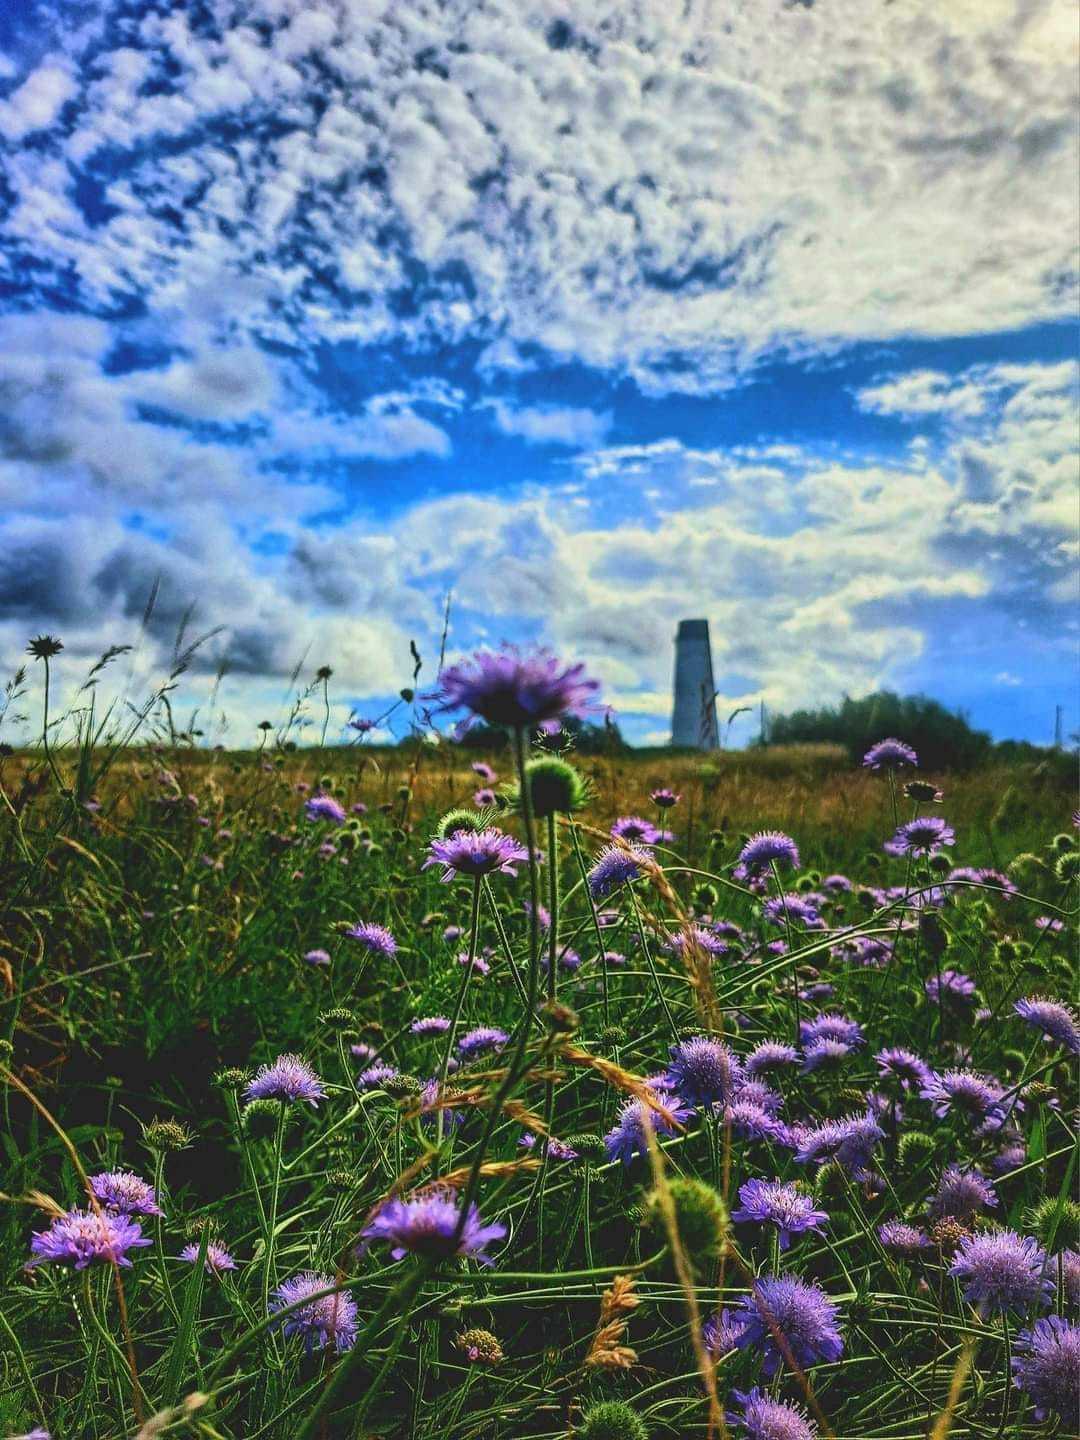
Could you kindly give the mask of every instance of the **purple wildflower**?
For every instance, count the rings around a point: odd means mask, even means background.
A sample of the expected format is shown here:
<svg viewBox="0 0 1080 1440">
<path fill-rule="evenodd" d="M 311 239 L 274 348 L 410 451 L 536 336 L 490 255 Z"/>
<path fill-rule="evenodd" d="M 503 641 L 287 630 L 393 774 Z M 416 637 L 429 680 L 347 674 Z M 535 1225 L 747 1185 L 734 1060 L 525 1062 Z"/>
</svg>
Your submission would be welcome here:
<svg viewBox="0 0 1080 1440">
<path fill-rule="evenodd" d="M 107 1210 L 131 1215 L 160 1216 L 164 1213 L 157 1203 L 154 1187 L 131 1171 L 115 1170 L 89 1176 L 89 1185 L 94 1196 Z"/>
<path fill-rule="evenodd" d="M 822 883 L 824 889 L 834 895 L 850 893 L 853 889 L 851 880 L 841 874 L 834 874 L 825 877 Z"/>
<path fill-rule="evenodd" d="M 914 1087 L 923 1087 L 932 1079 L 932 1073 L 929 1067 L 912 1051 L 899 1047 L 894 1047 L 881 1050 L 875 1056 L 881 1077 L 896 1080 L 904 1090 L 909 1090 Z"/>
<path fill-rule="evenodd" d="M 380 1062 L 365 1069 L 358 1075 L 356 1083 L 358 1090 L 365 1091 L 383 1089 L 387 1081 L 396 1078 L 400 1072 L 395 1066 Z"/>
<path fill-rule="evenodd" d="M 354 925 L 344 932 L 347 937 L 356 941 L 371 954 L 383 956 L 388 959 L 395 955 L 398 947 L 396 940 L 390 930 L 383 926 L 372 922 L 362 922 Z"/>
<path fill-rule="evenodd" d="M 290 1053 L 279 1056 L 272 1064 L 262 1066 L 244 1092 L 247 1099 L 275 1099 L 283 1101 L 304 1101 L 316 1107 L 319 1100 L 325 1098 L 326 1092 L 320 1078 L 301 1056 Z"/>
<path fill-rule="evenodd" d="M 450 1029 L 450 1020 L 446 1017 L 438 1015 L 418 1018 L 411 1023 L 410 1030 L 414 1035 L 428 1036 L 444 1034 Z"/>
<path fill-rule="evenodd" d="M 508 1033 L 498 1028 L 481 1026 L 469 1031 L 458 1040 L 457 1047 L 461 1054 L 469 1058 L 485 1052 L 502 1048 L 509 1039 Z"/>
<path fill-rule="evenodd" d="M 1014 1385 L 1032 1398 L 1036 1420 L 1044 1421 L 1054 1412 L 1069 1426 L 1075 1428 L 1080 1411 L 1080 1328 L 1057 1315 L 1052 1315 L 1036 1322 L 1018 1334 L 1012 1363 Z"/>
<path fill-rule="evenodd" d="M 229 1252 L 222 1245 L 209 1240 L 204 1258 L 204 1265 L 207 1273 L 216 1274 L 237 1269 L 236 1262 Z M 200 1248 L 199 1244 L 191 1243 L 184 1247 L 180 1253 L 179 1258 L 186 1262 L 194 1264 L 198 1262 Z"/>
<path fill-rule="evenodd" d="M 962 1170 L 957 1165 L 949 1165 L 940 1178 L 937 1192 L 931 1199 L 928 1206 L 928 1214 L 934 1219 L 948 1216 L 967 1222 L 974 1218 L 976 1212 L 984 1208 L 997 1206 L 998 1201 L 993 1187 L 976 1169 Z"/>
<path fill-rule="evenodd" d="M 1064 923 L 1060 918 L 1052 917 L 1048 915 L 1039 915 L 1033 922 L 1035 928 L 1044 931 L 1054 934 L 1062 932 L 1064 928 Z"/>
<path fill-rule="evenodd" d="M 824 928 L 824 923 L 816 907 L 808 897 L 793 892 L 765 899 L 762 907 L 764 918 L 770 923 L 781 926 L 788 924 L 798 924 L 808 929 Z"/>
<path fill-rule="evenodd" d="M 735 1135 L 748 1140 L 775 1142 L 782 1140 L 786 1132 L 784 1127 L 767 1108 L 752 1098 L 745 1097 L 740 1093 L 724 1108 L 723 1121 Z"/>
<path fill-rule="evenodd" d="M 422 868 L 438 865 L 445 867 L 441 879 L 446 884 L 457 875 L 475 878 L 496 873 L 516 877 L 516 865 L 528 860 L 528 851 L 516 840 L 492 826 L 479 831 L 457 831 L 448 837 L 432 839 L 429 846 L 430 854 Z"/>
<path fill-rule="evenodd" d="M 752 836 L 743 847 L 738 857 L 739 865 L 747 878 L 769 872 L 773 863 L 795 869 L 799 867 L 800 859 L 795 840 L 779 831 L 762 831 Z"/>
<path fill-rule="evenodd" d="M 936 976 L 929 978 L 924 985 L 926 995 L 932 1001 L 952 1002 L 961 1005 L 969 1003 L 975 992 L 975 982 L 961 972 L 948 969 L 941 972 L 940 977 Z"/>
<path fill-rule="evenodd" d="M 897 854 L 910 854 L 914 856 L 926 856 L 935 854 L 944 846 L 951 846 L 955 841 L 955 831 L 943 818 L 936 816 L 922 816 L 901 824 L 893 836 L 892 843 Z"/>
<path fill-rule="evenodd" d="M 396 1197 L 381 1206 L 362 1233 L 366 1241 L 387 1240 L 391 1245 L 391 1256 L 400 1260 L 409 1252 L 431 1259 L 444 1260 L 455 1256 L 475 1259 L 485 1266 L 493 1263 L 485 1248 L 489 1242 L 503 1238 L 508 1233 L 503 1223 L 484 1224 L 477 1206 L 470 1204 L 459 1238 L 454 1238 L 460 1223 L 461 1212 L 455 1195 L 441 1191 L 432 1191 L 425 1195 L 404 1200 Z"/>
<path fill-rule="evenodd" d="M 479 779 L 489 785 L 494 784 L 498 777 L 496 772 L 488 763 L 481 761 L 476 761 L 471 766 L 471 770 L 477 775 Z"/>
<path fill-rule="evenodd" d="M 1004 1091 L 998 1082 L 971 1069 L 954 1069 L 932 1075 L 921 1089 L 921 1097 L 932 1102 L 935 1115 L 939 1118 L 946 1118 L 953 1110 L 970 1118 L 975 1118 L 997 1129 L 1005 1119 L 1001 1104 Z"/>
<path fill-rule="evenodd" d="M 334 797 L 324 794 L 316 794 L 308 799 L 305 803 L 306 818 L 310 821 L 327 821 L 336 826 L 343 825 L 347 817 L 344 808 Z"/>
<path fill-rule="evenodd" d="M 783 1097 L 762 1080 L 753 1078 L 740 1079 L 736 1098 L 740 1101 L 758 1106 L 770 1115 L 778 1114 L 783 1105 Z"/>
<path fill-rule="evenodd" d="M 152 1240 L 142 1235 L 141 1226 L 124 1213 L 108 1213 L 77 1209 L 73 1209 L 55 1218 L 46 1231 L 34 1233 L 31 1240 L 31 1259 L 27 1262 L 28 1266 L 51 1262 L 70 1265 L 81 1271 L 96 1260 L 127 1267 L 132 1263 L 126 1254 L 130 1249 L 150 1245 Z"/>
<path fill-rule="evenodd" d="M 331 956 L 325 949 L 318 948 L 306 951 L 303 957 L 304 961 L 313 966 L 325 966 L 331 964 Z"/>
<path fill-rule="evenodd" d="M 495 804 L 496 800 L 495 792 L 489 788 L 480 788 L 473 793 L 473 804 L 480 809 L 484 809 Z"/>
<path fill-rule="evenodd" d="M 357 1305 L 347 1290 L 311 1299 L 336 1283 L 332 1276 L 312 1271 L 306 1271 L 290 1278 L 277 1287 L 269 1303 L 269 1311 L 274 1314 L 299 1301 L 306 1301 L 284 1316 L 281 1322 L 284 1335 L 303 1337 L 309 1355 L 314 1351 L 332 1347 L 340 1354 L 352 1348 L 357 1339 Z"/>
<path fill-rule="evenodd" d="M 706 1319 L 702 1326 L 702 1340 L 709 1354 L 715 1359 L 719 1359 L 736 1348 L 738 1338 L 744 1326 L 737 1320 L 733 1320 L 728 1311 L 725 1310 Z"/>
<path fill-rule="evenodd" d="M 1075 1055 L 1080 1055 L 1080 1026 L 1070 1006 L 1039 996 L 1029 996 L 1016 1001 L 1013 1008 L 1016 1014 L 1027 1023 L 1042 1032 L 1043 1036 Z"/>
<path fill-rule="evenodd" d="M 648 857 L 637 849 L 611 845 L 602 850 L 588 873 L 589 890 L 594 900 L 603 899 L 615 889 L 639 878 Z"/>
<path fill-rule="evenodd" d="M 813 1199 L 788 1182 L 752 1179 L 741 1185 L 739 1190 L 740 1208 L 731 1212 L 731 1219 L 739 1223 L 775 1224 L 779 1233 L 779 1248 L 786 1251 L 789 1247 L 792 1235 L 811 1230 L 819 1231 L 828 1220 L 827 1212 L 815 1209 Z"/>
<path fill-rule="evenodd" d="M 657 1137 L 674 1135 L 692 1113 L 678 1097 L 666 1094 L 659 1098 L 675 1123 L 669 1123 L 665 1115 L 638 1099 L 630 1099 L 621 1107 L 615 1126 L 603 1137 L 609 1160 L 620 1159 L 624 1165 L 630 1165 L 637 1155 L 644 1157 L 649 1149 L 644 1126 L 649 1123 Z M 644 1114 L 647 1108 L 650 1115 L 647 1123 Z"/>
<path fill-rule="evenodd" d="M 671 1058 L 665 1075 L 669 1084 L 690 1106 L 703 1107 L 718 1103 L 728 1104 L 741 1078 L 741 1066 L 729 1048 L 721 1042 L 698 1036 L 672 1045 L 670 1052 Z"/>
<path fill-rule="evenodd" d="M 805 1047 L 821 1040 L 838 1041 L 851 1048 L 857 1048 L 866 1042 L 860 1024 L 840 1014 L 824 1012 L 800 1023 L 800 1037 Z"/>
<path fill-rule="evenodd" d="M 732 1397 L 742 1408 L 742 1413 L 728 1412 L 727 1417 L 730 1423 L 744 1430 L 748 1440 L 814 1440 L 818 1433 L 803 1411 L 793 1405 L 771 1397 L 755 1387 L 747 1393 L 732 1389 Z"/>
<path fill-rule="evenodd" d="M 966 1236 L 961 1240 L 949 1273 L 960 1280 L 965 1298 L 984 1314 L 1011 1309 L 1024 1311 L 1033 1306 L 1047 1305 L 1052 1298 L 1054 1286 L 1047 1273 L 1047 1256 L 1035 1240 L 1008 1229 L 991 1233 Z"/>
<path fill-rule="evenodd" d="M 830 1067 L 841 1063 L 854 1053 L 850 1045 L 842 1041 L 825 1038 L 811 1042 L 805 1049 L 801 1073 L 808 1074 L 822 1067 Z"/>
<path fill-rule="evenodd" d="M 507 645 L 499 651 L 478 651 L 470 659 L 445 668 L 439 677 L 438 696 L 446 709 L 465 708 L 491 724 L 515 728 L 531 727 L 567 713 L 579 713 L 593 703 L 598 686 L 596 681 L 586 678 L 582 664 L 565 667 L 550 653 L 543 651 L 525 654 Z"/>
<path fill-rule="evenodd" d="M 697 925 L 690 925 L 681 930 L 673 933 L 666 940 L 666 947 L 685 962 L 694 948 L 714 958 L 729 953 L 732 947 L 726 942 L 718 937 L 715 932 Z"/>
<path fill-rule="evenodd" d="M 865 754 L 862 762 L 863 766 L 876 771 L 883 769 L 897 769 L 906 766 L 918 767 L 917 754 L 911 746 L 893 737 L 888 737 L 875 743 Z"/>
<path fill-rule="evenodd" d="M 871 1115 L 853 1115 L 839 1120 L 830 1120 L 800 1133 L 795 1158 L 797 1163 L 821 1163 L 833 1159 L 850 1172 L 852 1178 L 862 1181 L 869 1177 L 874 1146 L 884 1138 L 884 1133 Z"/>
<path fill-rule="evenodd" d="M 776 1041 L 765 1041 L 758 1044 L 746 1058 L 744 1068 L 747 1075 L 754 1076 L 789 1065 L 797 1064 L 799 1060 L 798 1051 L 791 1045 Z"/>
<path fill-rule="evenodd" d="M 647 820 L 637 816 L 630 815 L 617 818 L 610 828 L 610 833 L 613 839 L 622 840 L 632 846 L 648 846 L 658 843 L 663 837 L 661 832 Z"/>
<path fill-rule="evenodd" d="M 456 963 L 462 966 L 468 966 L 471 962 L 473 970 L 480 975 L 487 975 L 491 968 L 490 964 L 482 955 L 476 954 L 471 956 L 467 950 L 462 950 L 456 957 Z"/>
<path fill-rule="evenodd" d="M 919 1252 L 931 1247 L 931 1242 L 925 1232 L 919 1227 L 897 1220 L 884 1222 L 878 1229 L 878 1237 L 883 1247 L 907 1258 L 915 1257 Z"/>
<path fill-rule="evenodd" d="M 741 1328 L 735 1342 L 739 1349 L 760 1345 L 764 1353 L 763 1374 L 771 1378 L 790 1357 L 802 1370 L 820 1361 L 837 1361 L 843 1352 L 843 1343 L 837 1324 L 837 1306 L 817 1285 L 791 1276 L 769 1276 L 756 1281 L 753 1291 L 739 1301 Z"/>
<path fill-rule="evenodd" d="M 663 809 L 671 808 L 677 805 L 681 799 L 681 796 L 669 788 L 664 787 L 655 789 L 650 792 L 650 798 L 657 807 Z"/>
</svg>

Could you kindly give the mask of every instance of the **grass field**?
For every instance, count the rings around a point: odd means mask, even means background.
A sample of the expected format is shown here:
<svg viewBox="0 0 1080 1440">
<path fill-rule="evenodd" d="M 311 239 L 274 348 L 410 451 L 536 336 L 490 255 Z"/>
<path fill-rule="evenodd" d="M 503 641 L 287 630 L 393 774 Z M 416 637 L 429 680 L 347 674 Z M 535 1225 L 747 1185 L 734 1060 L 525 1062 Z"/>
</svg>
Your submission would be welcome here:
<svg viewBox="0 0 1080 1440">
<path fill-rule="evenodd" d="M 97 755 L 59 747 L 0 758 L 4 1073 L 0 1434 L 51 1433 L 55 1440 L 172 1434 L 239 1440 L 355 1437 L 631 1440 L 716 1434 L 894 1440 L 1068 1434 L 1075 1418 L 1078 1290 L 1073 996 L 1077 857 L 1070 769 L 1060 758 L 955 776 L 857 769 L 829 745 L 714 755 L 555 755 L 530 753 L 524 808 L 514 745 L 491 757 L 511 871 L 472 878 L 460 850 L 481 780 L 456 745 L 228 752 L 162 744 Z M 762 862 L 745 860 L 747 837 L 775 830 L 796 843 Z M 946 819 L 934 838 L 881 849 L 907 821 Z M 1058 1002 L 1026 1018 L 1013 1007 L 1032 995 Z M 447 884 L 431 844 L 460 863 Z M 649 798 L 661 786 L 680 797 L 666 810 Z M 778 1182 L 768 1205 L 752 1182 Z"/>
</svg>

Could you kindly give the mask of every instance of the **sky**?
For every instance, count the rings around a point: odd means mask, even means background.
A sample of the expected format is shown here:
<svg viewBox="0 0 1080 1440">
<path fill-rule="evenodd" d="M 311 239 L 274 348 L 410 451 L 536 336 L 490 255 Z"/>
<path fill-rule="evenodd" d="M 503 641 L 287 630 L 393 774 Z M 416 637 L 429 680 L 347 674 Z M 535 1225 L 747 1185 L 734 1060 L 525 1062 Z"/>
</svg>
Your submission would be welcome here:
<svg viewBox="0 0 1080 1440">
<path fill-rule="evenodd" d="M 375 718 L 412 675 L 411 640 L 432 683 L 450 594 L 449 655 L 504 641 L 545 645 L 590 668 L 631 741 L 662 744 L 669 733 L 674 632 L 680 617 L 710 620 L 721 715 L 744 705 L 785 712 L 883 688 L 930 693 L 996 736 L 1051 741 L 1056 704 L 1077 729 L 1077 11 L 1073 0 L 469 0 L 13 1 L 0 7 L 0 662 L 13 672 L 34 633 L 63 639 L 53 679 L 70 698 L 107 646 L 134 646 L 102 674 L 102 691 L 134 693 L 168 670 L 176 643 L 212 631 L 176 692 L 182 716 L 199 704 L 208 739 L 246 745 L 287 707 L 294 671 L 332 665 L 333 735 L 351 713 Z M 745 743 L 756 721 L 742 716 L 729 738 Z"/>
</svg>

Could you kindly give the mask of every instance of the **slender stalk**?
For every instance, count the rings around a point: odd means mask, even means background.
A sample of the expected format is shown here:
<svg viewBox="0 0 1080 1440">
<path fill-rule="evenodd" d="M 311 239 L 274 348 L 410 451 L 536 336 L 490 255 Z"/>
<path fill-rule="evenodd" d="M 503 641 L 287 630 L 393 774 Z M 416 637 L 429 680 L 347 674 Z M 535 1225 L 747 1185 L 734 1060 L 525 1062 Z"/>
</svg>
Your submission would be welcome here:
<svg viewBox="0 0 1080 1440">
<path fill-rule="evenodd" d="M 481 877 L 477 876 L 474 881 L 471 910 L 469 946 L 464 972 L 447 1033 L 446 1044 L 439 1071 L 439 1089 L 440 1097 L 445 1087 L 460 1018 L 474 967 L 478 938 L 479 911 L 481 892 Z M 438 1142 L 442 1143 L 445 1112 L 441 1107 L 438 1112 L 437 1125 Z"/>
<path fill-rule="evenodd" d="M 265 1258 L 263 1282 L 263 1308 L 267 1309 L 273 1272 L 277 1218 L 282 1168 L 282 1160 L 286 1119 L 286 1102 L 280 1101 L 274 1146 L 274 1164 L 269 1215 L 265 1244 Z"/>
</svg>

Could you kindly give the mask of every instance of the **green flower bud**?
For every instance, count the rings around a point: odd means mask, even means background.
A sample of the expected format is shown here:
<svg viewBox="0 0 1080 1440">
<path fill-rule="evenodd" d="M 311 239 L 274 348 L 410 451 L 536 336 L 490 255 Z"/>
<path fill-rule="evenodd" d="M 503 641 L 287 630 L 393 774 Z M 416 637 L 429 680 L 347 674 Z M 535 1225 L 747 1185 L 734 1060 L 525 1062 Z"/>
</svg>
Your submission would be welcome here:
<svg viewBox="0 0 1080 1440">
<path fill-rule="evenodd" d="M 907 1131 L 900 1136 L 898 1147 L 898 1158 L 901 1167 L 906 1170 L 916 1170 L 935 1153 L 935 1143 L 931 1136 L 921 1131 Z"/>
<path fill-rule="evenodd" d="M 583 1159 L 602 1163 L 606 1158 L 606 1148 L 601 1136 L 591 1133 L 583 1133 L 567 1137 L 566 1143 Z"/>
<path fill-rule="evenodd" d="M 539 820 L 555 814 L 571 814 L 583 808 L 591 798 L 589 782 L 568 761 L 556 756 L 545 756 L 528 762 L 525 773 L 534 816 Z M 508 793 L 508 798 L 515 809 L 520 807 L 520 793 L 516 790 Z"/>
<path fill-rule="evenodd" d="M 357 1022 L 355 1017 L 351 1011 L 343 1007 L 334 1007 L 321 1012 L 318 1017 L 319 1023 L 330 1029 L 343 1033 L 348 1033 L 356 1029 Z"/>
<path fill-rule="evenodd" d="M 1025 1211 L 1025 1232 L 1034 1234 L 1046 1248 L 1056 1250 L 1080 1248 L 1080 1204 L 1070 1198 L 1065 1198 L 1059 1210 L 1057 1196 L 1047 1196 L 1039 1204 Z"/>
<path fill-rule="evenodd" d="M 579 1440 L 648 1440 L 648 1431 L 644 1422 L 630 1406 L 621 1401 L 604 1401 L 591 1406 L 584 1412 L 578 1432 Z"/>
<path fill-rule="evenodd" d="M 471 1364 L 496 1365 L 504 1359 L 504 1353 L 497 1337 L 489 1331 L 479 1328 L 472 1328 L 456 1336 L 454 1344 L 465 1356 Z"/>
<path fill-rule="evenodd" d="M 674 1205 L 676 1225 L 685 1254 L 693 1267 L 718 1256 L 722 1249 L 729 1227 L 727 1212 L 722 1197 L 710 1186 L 697 1178 L 676 1176 L 669 1183 L 670 1196 Z M 646 1201 L 653 1227 L 663 1229 L 663 1218 L 660 1192 L 652 1191 Z"/>
<path fill-rule="evenodd" d="M 149 1150 L 157 1152 L 166 1152 L 179 1151 L 188 1147 L 194 1138 L 194 1133 L 178 1121 L 156 1118 L 143 1127 L 143 1139 Z"/>
<path fill-rule="evenodd" d="M 386 1094 L 396 1100 L 402 1100 L 422 1093 L 423 1085 L 419 1078 L 410 1074 L 399 1074 L 382 1082 L 382 1087 Z"/>
<path fill-rule="evenodd" d="M 1060 855 L 1054 866 L 1054 873 L 1059 882 L 1063 884 L 1073 884 L 1080 876 L 1080 851 L 1073 850 Z"/>
<path fill-rule="evenodd" d="M 287 1125 L 294 1116 L 295 1107 L 286 1106 L 280 1100 L 264 1099 L 255 1099 L 248 1103 L 241 1112 L 241 1121 L 244 1133 L 249 1138 L 255 1140 L 267 1139 L 276 1135 L 279 1120 L 284 1114 Z"/>
<path fill-rule="evenodd" d="M 494 818 L 494 810 L 487 808 L 478 810 L 464 807 L 454 807 L 443 815 L 436 824 L 433 838 L 444 839 L 461 830 L 475 833 L 488 828 Z"/>
<path fill-rule="evenodd" d="M 245 1084 L 251 1078 L 249 1070 L 238 1067 L 228 1067 L 215 1073 L 213 1077 L 213 1084 L 222 1089 L 238 1089 Z"/>
</svg>

